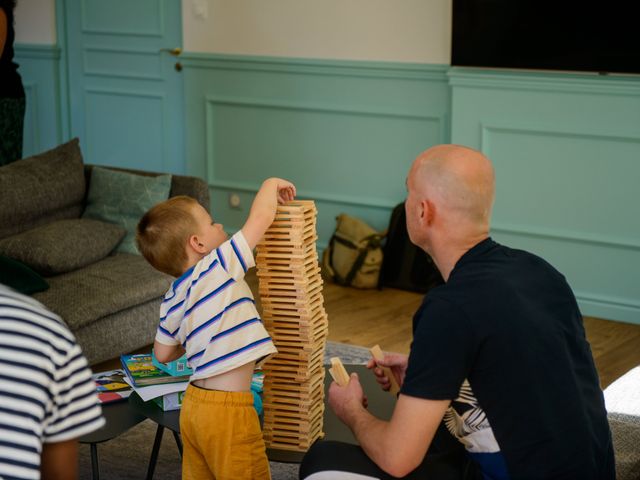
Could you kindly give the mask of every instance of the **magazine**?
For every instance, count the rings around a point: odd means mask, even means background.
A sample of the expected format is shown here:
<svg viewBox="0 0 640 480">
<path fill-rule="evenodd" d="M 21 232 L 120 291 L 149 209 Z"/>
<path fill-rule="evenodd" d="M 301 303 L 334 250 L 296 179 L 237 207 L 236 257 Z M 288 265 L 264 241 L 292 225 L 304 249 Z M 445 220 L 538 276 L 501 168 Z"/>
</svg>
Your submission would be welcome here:
<svg viewBox="0 0 640 480">
<path fill-rule="evenodd" d="M 147 354 L 143 354 L 121 355 L 121 361 L 124 369 L 127 375 L 135 387 L 164 384 L 170 383 L 185 382 L 189 380 L 190 375 L 180 375 L 182 376 L 171 375 L 157 368 L 153 363 L 151 353 Z"/>
<path fill-rule="evenodd" d="M 100 403 L 109 403 L 122 400 L 127 399 L 132 392 L 133 391 L 130 385 L 124 380 L 125 372 L 120 369 L 101 372 L 93 374 L 92 377 L 96 385 L 96 391 Z"/>
</svg>

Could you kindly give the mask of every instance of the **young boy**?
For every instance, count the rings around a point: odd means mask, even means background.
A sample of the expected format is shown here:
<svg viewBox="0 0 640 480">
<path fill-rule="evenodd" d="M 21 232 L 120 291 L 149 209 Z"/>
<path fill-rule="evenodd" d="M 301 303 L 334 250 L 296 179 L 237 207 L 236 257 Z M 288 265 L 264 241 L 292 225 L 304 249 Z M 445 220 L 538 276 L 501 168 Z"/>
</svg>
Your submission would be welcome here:
<svg viewBox="0 0 640 480">
<path fill-rule="evenodd" d="M 166 294 L 160 308 L 160 322 L 154 344 L 154 351 L 158 361 L 167 362 L 180 358 L 185 352 L 193 372 L 183 402 L 180 418 L 180 426 L 183 443 L 183 479 L 269 479 L 270 473 L 258 417 L 254 408 L 250 386 L 255 366 L 277 351 L 258 315 L 250 289 L 244 280 L 246 271 L 255 265 L 252 251 L 274 219 L 278 202 L 292 200 L 295 196 L 295 185 L 285 180 L 271 177 L 263 183 L 254 200 L 247 221 L 240 231 L 228 240 L 221 224 L 215 223 L 205 209 L 192 198 L 184 196 L 174 197 L 155 206 L 144 215 L 138 225 L 136 239 L 140 251 L 150 264 L 161 271 L 177 277 Z"/>
</svg>

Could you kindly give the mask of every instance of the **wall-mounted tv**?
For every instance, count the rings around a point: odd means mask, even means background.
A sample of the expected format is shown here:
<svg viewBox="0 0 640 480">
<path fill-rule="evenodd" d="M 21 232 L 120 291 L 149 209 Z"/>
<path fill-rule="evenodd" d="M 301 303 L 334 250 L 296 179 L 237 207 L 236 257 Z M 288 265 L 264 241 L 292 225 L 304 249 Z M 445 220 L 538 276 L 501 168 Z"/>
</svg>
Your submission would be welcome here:
<svg viewBox="0 0 640 480">
<path fill-rule="evenodd" d="M 452 49 L 451 65 L 494 68 L 533 69 L 606 73 L 621 73 L 640 74 L 640 19 L 637 14 L 635 2 L 630 0 L 612 0 L 599 2 L 568 0 L 453 0 Z"/>
</svg>

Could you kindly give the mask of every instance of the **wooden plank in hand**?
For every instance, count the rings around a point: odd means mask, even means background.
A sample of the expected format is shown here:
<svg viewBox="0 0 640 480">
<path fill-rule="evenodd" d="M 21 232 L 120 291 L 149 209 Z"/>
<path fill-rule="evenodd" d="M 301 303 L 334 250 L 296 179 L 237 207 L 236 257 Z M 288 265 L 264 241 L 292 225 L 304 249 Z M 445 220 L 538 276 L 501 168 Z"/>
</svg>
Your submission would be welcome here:
<svg viewBox="0 0 640 480">
<path fill-rule="evenodd" d="M 389 392 L 394 395 L 397 395 L 400 389 L 398 384 L 394 376 L 389 367 L 378 365 L 383 371 L 386 377 L 389 378 L 390 383 L 390 387 Z M 377 362 L 384 359 L 384 354 L 380 347 L 377 344 L 369 349 L 375 361 Z"/>
<path fill-rule="evenodd" d="M 330 359 L 332 367 L 329 370 L 329 372 L 336 383 L 341 386 L 346 386 L 349 382 L 350 377 L 341 361 L 338 357 L 333 357 Z"/>
</svg>

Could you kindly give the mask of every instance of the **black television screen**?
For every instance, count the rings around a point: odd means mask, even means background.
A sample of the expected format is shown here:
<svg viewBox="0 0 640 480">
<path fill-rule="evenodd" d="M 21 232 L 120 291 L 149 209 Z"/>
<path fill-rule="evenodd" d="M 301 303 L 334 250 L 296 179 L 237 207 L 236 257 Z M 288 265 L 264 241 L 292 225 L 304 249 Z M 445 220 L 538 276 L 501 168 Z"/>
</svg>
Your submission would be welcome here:
<svg viewBox="0 0 640 480">
<path fill-rule="evenodd" d="M 453 0 L 452 49 L 451 65 L 493 68 L 534 69 L 607 73 L 640 73 L 640 23 L 634 0 L 612 0 L 598 3 L 586 1 L 561 0 Z"/>
</svg>

